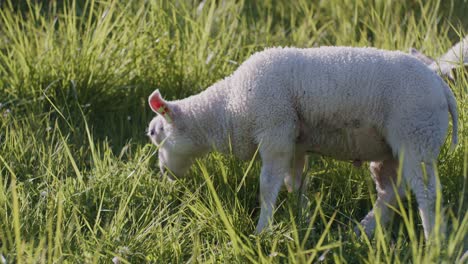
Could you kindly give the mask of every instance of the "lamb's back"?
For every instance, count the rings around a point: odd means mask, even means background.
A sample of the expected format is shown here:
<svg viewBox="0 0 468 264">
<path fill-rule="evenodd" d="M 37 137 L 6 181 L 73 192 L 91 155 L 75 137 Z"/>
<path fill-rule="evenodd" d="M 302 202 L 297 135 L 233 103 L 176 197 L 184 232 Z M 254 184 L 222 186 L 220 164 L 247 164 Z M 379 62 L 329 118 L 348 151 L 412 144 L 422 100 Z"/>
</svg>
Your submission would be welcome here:
<svg viewBox="0 0 468 264">
<path fill-rule="evenodd" d="M 388 104 L 392 104 L 401 97 L 405 98 L 420 94 L 426 95 L 432 93 L 432 87 L 419 85 L 418 82 L 423 81 L 427 82 L 428 76 L 432 74 L 424 65 L 417 60 L 401 52 L 387 51 L 369 48 L 329 47 L 307 49 L 287 48 L 271 48 L 253 55 L 239 67 L 233 75 L 228 78 L 230 89 L 229 96 L 234 109 L 241 115 L 247 115 L 251 118 L 264 119 L 273 116 L 281 116 L 290 109 L 295 109 L 301 114 L 307 115 L 311 113 L 319 115 L 354 112 L 356 116 L 371 112 L 385 111 Z"/>
<path fill-rule="evenodd" d="M 233 123 L 233 141 L 253 151 L 263 132 L 272 129 L 280 129 L 283 124 L 287 126 L 292 122 L 298 127 L 305 127 L 309 134 L 323 141 L 310 143 L 323 146 L 329 143 L 330 130 L 355 139 L 349 142 L 361 142 L 361 136 L 367 134 L 364 138 L 375 138 L 378 142 L 386 133 L 388 119 L 397 116 L 405 116 L 404 123 L 418 117 L 418 112 L 436 111 L 447 111 L 447 105 L 440 78 L 415 58 L 401 52 L 387 51 L 369 48 L 323 47 L 314 49 L 272 48 L 255 54 L 246 61 L 229 77 L 225 79 L 227 91 L 228 112 Z M 331 145 L 323 153 L 333 155 L 343 151 L 341 140 Z M 342 158 L 355 155 L 349 151 Z"/>
</svg>

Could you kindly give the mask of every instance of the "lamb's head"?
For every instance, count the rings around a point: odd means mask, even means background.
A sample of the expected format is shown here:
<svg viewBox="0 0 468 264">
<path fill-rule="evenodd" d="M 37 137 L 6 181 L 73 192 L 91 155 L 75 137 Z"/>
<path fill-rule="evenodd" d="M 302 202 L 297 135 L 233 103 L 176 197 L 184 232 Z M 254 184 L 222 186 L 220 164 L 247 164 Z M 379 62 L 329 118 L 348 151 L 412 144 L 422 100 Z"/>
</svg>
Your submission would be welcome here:
<svg viewBox="0 0 468 264">
<path fill-rule="evenodd" d="M 187 172 L 192 164 L 198 153 L 197 146 L 190 137 L 189 131 L 184 124 L 179 107 L 176 103 L 166 102 L 161 96 L 158 89 L 149 96 L 149 104 L 151 108 L 157 115 L 150 123 L 148 129 L 148 135 L 153 143 L 158 147 L 158 154 L 160 171 L 172 179 L 172 176 L 183 177 Z"/>
</svg>

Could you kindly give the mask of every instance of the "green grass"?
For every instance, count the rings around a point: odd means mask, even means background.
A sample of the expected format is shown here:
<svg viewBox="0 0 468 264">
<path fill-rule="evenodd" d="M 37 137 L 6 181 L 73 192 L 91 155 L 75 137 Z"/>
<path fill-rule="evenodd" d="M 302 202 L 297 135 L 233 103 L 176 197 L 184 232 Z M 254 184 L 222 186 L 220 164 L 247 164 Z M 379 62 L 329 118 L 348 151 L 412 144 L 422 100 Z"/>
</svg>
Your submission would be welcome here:
<svg viewBox="0 0 468 264">
<path fill-rule="evenodd" d="M 253 233 L 259 215 L 258 192 L 259 162 L 243 163 L 232 157 L 212 154 L 192 167 L 191 176 L 173 183 L 159 178 L 154 146 L 150 145 L 144 131 L 153 115 L 146 104 L 147 96 L 158 87 L 168 99 L 182 98 L 198 92 L 231 73 L 254 52 L 269 46 L 288 45 L 302 47 L 328 45 L 371 46 L 380 48 L 406 50 L 413 46 L 434 57 L 442 54 L 467 31 L 468 1 L 347 1 L 182 1 L 113 1 L 109 0 L 27 1 L 0 1 L 0 253 L 8 263 L 95 263 L 110 263 L 115 256 L 123 263 L 231 262 L 354 263 L 456 263 L 468 248 L 468 130 L 466 126 L 468 81 L 465 74 L 450 86 L 458 99 L 460 144 L 454 152 L 448 152 L 448 142 L 441 152 L 438 167 L 448 228 L 447 240 L 437 239 L 430 244 L 425 243 L 414 199 L 402 202 L 396 209 L 398 216 L 390 227 L 378 227 L 375 238 L 357 238 L 353 232 L 354 225 L 369 211 L 375 198 L 374 186 L 366 168 L 354 168 L 351 164 L 317 156 L 312 156 L 307 196 L 308 210 L 300 211 L 297 196 L 281 191 L 273 227 L 259 236 Z"/>
</svg>

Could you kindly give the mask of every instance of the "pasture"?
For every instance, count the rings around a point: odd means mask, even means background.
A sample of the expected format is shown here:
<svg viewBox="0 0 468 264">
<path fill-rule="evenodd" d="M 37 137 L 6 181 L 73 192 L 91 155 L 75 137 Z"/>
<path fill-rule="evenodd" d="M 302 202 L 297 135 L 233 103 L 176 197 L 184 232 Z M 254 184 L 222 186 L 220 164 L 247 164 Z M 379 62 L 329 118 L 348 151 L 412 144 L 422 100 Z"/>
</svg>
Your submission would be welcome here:
<svg viewBox="0 0 468 264">
<path fill-rule="evenodd" d="M 440 154 L 437 169 L 443 189 L 438 204 L 443 207 L 447 224 L 447 234 L 426 244 L 415 200 L 411 195 L 395 207 L 396 217 L 390 226 L 377 226 L 375 237 L 357 237 L 352 229 L 372 207 L 377 194 L 366 163 L 358 169 L 351 164 L 316 155 L 311 156 L 307 173 L 309 180 L 306 194 L 307 208 L 301 209 L 298 195 L 281 190 L 272 227 L 259 235 L 254 233 L 259 214 L 259 186 L 260 162 L 253 160 L 244 163 L 232 156 L 215 153 L 197 161 L 190 171 L 190 176 L 173 182 L 159 176 L 156 146 L 152 145 L 146 135 L 147 126 L 154 115 L 146 100 L 153 90 L 159 89 L 168 100 L 183 98 L 202 91 L 215 82 L 229 75 L 254 52 L 273 46 L 317 47 L 327 45 L 366 46 L 407 52 L 412 46 L 433 57 L 438 57 L 468 33 L 468 0 L 398 1 L 363 0 L 295 1 L 280 0 L 250 1 L 137 0 L 133 1 L 106 0 L 28 1 L 0 0 L 0 263 L 154 263 L 458 263 L 468 263 L 468 256 L 462 257 L 468 249 L 468 75 L 459 68 L 456 81 L 448 83 L 457 99 L 459 115 L 459 145 L 450 152 L 450 135 Z"/>
</svg>

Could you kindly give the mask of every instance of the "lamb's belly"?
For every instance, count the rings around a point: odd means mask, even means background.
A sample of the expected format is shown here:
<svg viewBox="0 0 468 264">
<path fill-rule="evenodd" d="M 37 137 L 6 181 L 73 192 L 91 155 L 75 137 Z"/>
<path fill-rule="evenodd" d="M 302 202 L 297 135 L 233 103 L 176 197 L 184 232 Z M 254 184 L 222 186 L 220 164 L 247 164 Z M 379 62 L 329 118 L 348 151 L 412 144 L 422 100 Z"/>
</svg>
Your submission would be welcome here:
<svg viewBox="0 0 468 264">
<path fill-rule="evenodd" d="M 360 127 L 362 128 L 346 129 L 312 129 L 307 133 L 301 134 L 302 139 L 299 143 L 300 147 L 306 151 L 332 157 L 341 160 L 350 160 L 375 161 L 388 159 L 392 157 L 392 151 L 381 134 L 375 129 L 371 127 Z"/>
</svg>

